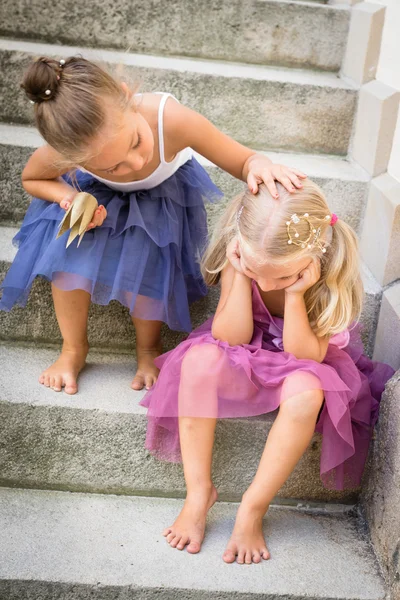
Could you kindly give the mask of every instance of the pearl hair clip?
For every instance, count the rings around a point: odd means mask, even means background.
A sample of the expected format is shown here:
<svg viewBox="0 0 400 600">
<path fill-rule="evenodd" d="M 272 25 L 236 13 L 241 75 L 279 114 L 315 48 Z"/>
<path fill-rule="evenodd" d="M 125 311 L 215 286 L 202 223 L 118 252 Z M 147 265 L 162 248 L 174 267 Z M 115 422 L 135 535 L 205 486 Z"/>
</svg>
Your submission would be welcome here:
<svg viewBox="0 0 400 600">
<path fill-rule="evenodd" d="M 317 246 L 322 253 L 326 253 L 326 249 L 319 240 L 321 233 L 321 226 L 317 227 L 312 223 L 308 213 L 306 213 L 302 216 L 298 216 L 296 213 L 291 216 L 291 220 L 286 222 L 288 238 L 288 243 L 289 245 L 293 244 L 302 248 L 306 248 L 310 249 Z M 303 239 L 300 239 L 300 235 L 295 226 L 302 221 L 307 223 L 308 227 L 308 231 L 306 235 Z M 324 219 L 318 219 L 321 221 L 332 221 L 333 217 L 330 215 L 326 215 Z M 337 221 L 336 214 L 335 216 Z"/>
</svg>

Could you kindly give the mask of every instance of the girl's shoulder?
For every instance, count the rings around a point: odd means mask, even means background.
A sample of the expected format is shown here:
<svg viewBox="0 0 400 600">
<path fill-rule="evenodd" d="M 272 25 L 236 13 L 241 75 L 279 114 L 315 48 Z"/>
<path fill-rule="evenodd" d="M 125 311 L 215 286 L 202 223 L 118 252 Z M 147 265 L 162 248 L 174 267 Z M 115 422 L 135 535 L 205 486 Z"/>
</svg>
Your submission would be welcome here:
<svg viewBox="0 0 400 600">
<path fill-rule="evenodd" d="M 146 112 L 153 112 L 157 115 L 162 104 L 163 112 L 167 112 L 167 107 L 174 103 L 177 107 L 180 105 L 179 101 L 171 94 L 167 92 L 147 92 L 143 93 L 139 93 L 135 94 L 135 106 L 137 111 L 141 113 Z"/>
<path fill-rule="evenodd" d="M 174 96 L 168 93 L 160 92 L 135 94 L 135 109 L 151 124 L 157 124 L 161 118 L 164 132 L 167 136 L 172 136 L 181 129 L 184 122 L 185 108 Z"/>
<path fill-rule="evenodd" d="M 165 148 L 166 160 L 170 161 L 177 153 L 190 146 L 188 135 L 188 130 L 192 131 L 191 121 L 190 121 L 192 114 L 196 114 L 191 111 L 177 100 L 174 96 L 168 93 L 158 92 L 137 95 L 136 109 L 147 121 L 153 129 L 157 128 L 163 137 L 165 142 Z M 161 120 L 161 127 L 158 125 Z"/>
</svg>

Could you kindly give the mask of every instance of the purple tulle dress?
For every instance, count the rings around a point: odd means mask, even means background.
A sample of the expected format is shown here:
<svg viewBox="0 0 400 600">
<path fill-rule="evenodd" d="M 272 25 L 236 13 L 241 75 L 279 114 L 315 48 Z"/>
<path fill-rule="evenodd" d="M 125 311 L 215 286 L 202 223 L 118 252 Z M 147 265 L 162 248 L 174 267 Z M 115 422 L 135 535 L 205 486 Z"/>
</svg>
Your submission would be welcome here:
<svg viewBox="0 0 400 600">
<path fill-rule="evenodd" d="M 325 401 L 315 429 L 323 435 L 320 472 L 323 483 L 327 488 L 338 489 L 356 487 L 360 482 L 374 425 L 378 417 L 379 403 L 385 384 L 395 371 L 383 363 L 374 362 L 364 355 L 358 326 L 332 337 L 323 363 L 299 358 L 283 350 L 283 319 L 271 315 L 263 302 L 257 286 L 253 281 L 253 303 L 254 333 L 250 344 L 235 346 L 214 339 L 211 333 L 212 319 L 208 320 L 175 349 L 158 358 L 156 364 L 161 369 L 158 381 L 141 402 L 148 410 L 147 449 L 160 459 L 175 462 L 181 461 L 178 425 L 178 416 L 225 418 L 252 417 L 276 410 L 283 399 L 308 390 L 323 389 Z"/>
<path fill-rule="evenodd" d="M 199 257 L 207 241 L 207 224 L 204 200 L 215 201 L 222 195 L 196 160 L 192 158 L 181 166 L 172 176 L 153 188 L 129 192 L 116 191 L 87 173 L 77 171 L 76 178 L 80 190 L 93 194 L 99 203 L 106 207 L 108 215 L 103 225 L 86 233 L 79 247 L 76 240 L 66 249 L 67 233 L 56 240 L 59 224 L 66 212 L 56 204 L 35 198 L 30 205 L 20 230 L 12 242 L 20 248 L 4 281 L 0 309 L 9 310 L 15 305 L 25 306 L 34 278 L 40 275 L 63 290 L 83 289 L 90 293 L 93 302 L 104 305 L 115 299 L 127 306 L 133 316 L 143 319 L 164 321 L 172 330 L 191 331 L 189 303 L 207 294 L 207 289 L 200 272 Z"/>
</svg>

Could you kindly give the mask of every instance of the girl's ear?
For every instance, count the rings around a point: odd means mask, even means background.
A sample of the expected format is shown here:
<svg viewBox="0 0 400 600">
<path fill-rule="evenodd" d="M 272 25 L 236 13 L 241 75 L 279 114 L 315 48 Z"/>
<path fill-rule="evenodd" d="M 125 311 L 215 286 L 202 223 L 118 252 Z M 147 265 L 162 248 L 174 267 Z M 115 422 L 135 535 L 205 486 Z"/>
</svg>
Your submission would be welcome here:
<svg viewBox="0 0 400 600">
<path fill-rule="evenodd" d="M 133 93 L 128 86 L 126 82 L 121 82 L 121 84 L 120 84 L 123 91 L 126 95 L 128 100 L 132 99 Z"/>
</svg>

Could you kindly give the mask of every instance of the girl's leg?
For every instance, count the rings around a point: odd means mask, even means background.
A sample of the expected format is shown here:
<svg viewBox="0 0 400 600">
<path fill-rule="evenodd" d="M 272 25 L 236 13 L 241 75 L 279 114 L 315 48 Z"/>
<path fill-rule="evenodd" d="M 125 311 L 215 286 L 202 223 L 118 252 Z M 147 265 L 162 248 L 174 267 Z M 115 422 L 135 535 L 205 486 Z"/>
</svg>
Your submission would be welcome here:
<svg viewBox="0 0 400 600">
<path fill-rule="evenodd" d="M 163 533 L 171 547 L 181 550 L 187 545 L 188 553 L 199 553 L 204 536 L 206 521 L 208 511 L 217 499 L 217 492 L 212 482 L 211 477 L 212 450 L 216 423 L 216 419 L 206 418 L 183 418 L 179 418 L 179 431 L 182 456 L 187 493 L 183 509 L 172 526 L 165 529 Z"/>
<path fill-rule="evenodd" d="M 162 322 L 158 321 L 144 320 L 132 317 L 132 319 L 136 332 L 137 364 L 137 371 L 131 385 L 134 390 L 140 390 L 145 386 L 147 390 L 154 384 L 157 379 L 159 371 L 154 363 L 154 359 L 161 354 L 162 350 L 161 343 L 161 330 Z"/>
<path fill-rule="evenodd" d="M 53 300 L 57 319 L 63 340 L 62 351 L 57 361 L 40 375 L 39 382 L 47 387 L 51 387 L 55 391 L 61 391 L 63 386 L 67 394 L 74 394 L 78 391 L 77 376 L 84 366 L 89 347 L 87 337 L 87 324 L 90 301 L 90 294 L 83 290 L 64 291 L 52 285 Z"/>
<path fill-rule="evenodd" d="M 171 546 L 182 550 L 186 545 L 189 553 L 199 553 L 204 537 L 207 513 L 217 498 L 217 492 L 212 482 L 211 476 L 212 456 L 216 419 L 212 416 L 217 414 L 217 385 L 216 376 L 213 372 L 216 362 L 220 356 L 220 350 L 215 346 L 207 344 L 203 346 L 194 347 L 188 352 L 182 364 L 179 394 L 179 413 L 184 416 L 179 417 L 179 428 L 180 442 L 187 494 L 183 508 L 173 525 L 164 530 L 163 534 Z M 198 403 L 200 396 L 205 398 L 200 407 Z M 201 412 L 210 416 L 192 416 Z"/>
<path fill-rule="evenodd" d="M 238 557 L 237 562 L 242 563 L 260 562 L 261 558 L 269 559 L 269 553 L 266 547 L 262 529 L 262 521 L 271 501 L 292 472 L 297 463 L 307 448 L 313 435 L 319 412 L 323 402 L 323 394 L 321 390 L 310 390 L 282 401 L 278 415 L 270 431 L 255 478 L 243 497 L 238 512 L 233 532 L 223 556 L 225 562 L 231 563 Z"/>
</svg>

